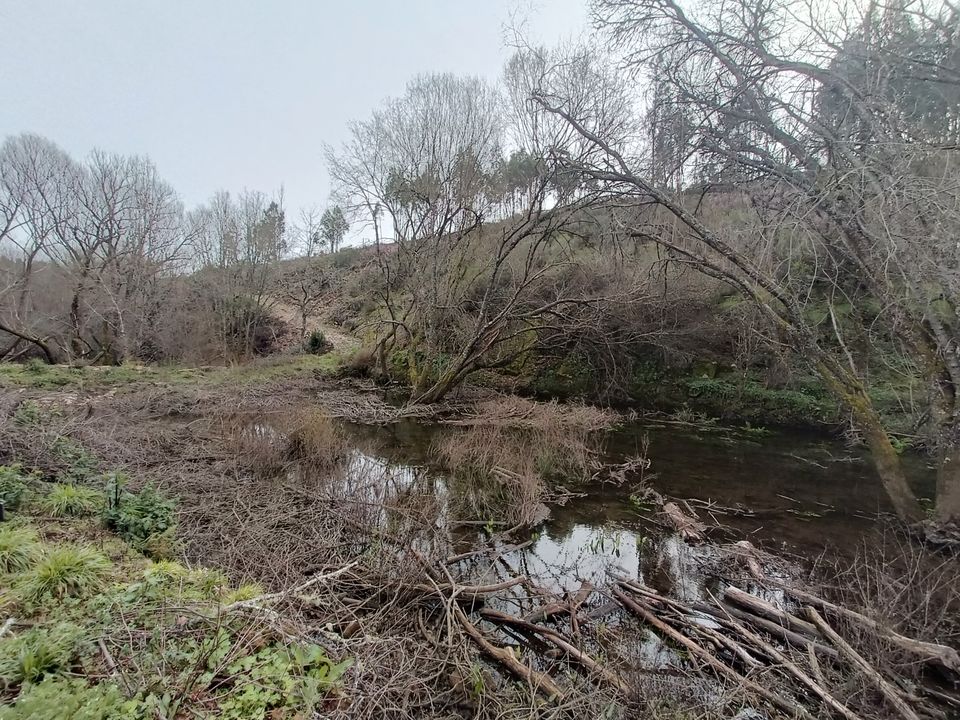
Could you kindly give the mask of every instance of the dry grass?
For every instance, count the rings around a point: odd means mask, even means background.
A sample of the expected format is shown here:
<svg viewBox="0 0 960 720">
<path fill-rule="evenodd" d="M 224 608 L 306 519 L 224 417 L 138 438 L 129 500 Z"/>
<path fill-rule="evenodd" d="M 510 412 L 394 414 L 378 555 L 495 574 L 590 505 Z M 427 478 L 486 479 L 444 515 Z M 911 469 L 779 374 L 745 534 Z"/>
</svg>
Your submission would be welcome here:
<svg viewBox="0 0 960 720">
<path fill-rule="evenodd" d="M 562 405 L 556 402 L 542 403 L 511 397 L 478 402 L 469 415 L 449 422 L 464 429 L 441 437 L 434 443 L 433 453 L 452 474 L 462 510 L 480 519 L 503 517 L 511 524 L 530 524 L 543 517 L 543 502 L 550 489 L 550 483 L 574 484 L 590 478 L 601 449 L 603 433 L 615 423 L 617 415 L 588 405 Z"/>
</svg>

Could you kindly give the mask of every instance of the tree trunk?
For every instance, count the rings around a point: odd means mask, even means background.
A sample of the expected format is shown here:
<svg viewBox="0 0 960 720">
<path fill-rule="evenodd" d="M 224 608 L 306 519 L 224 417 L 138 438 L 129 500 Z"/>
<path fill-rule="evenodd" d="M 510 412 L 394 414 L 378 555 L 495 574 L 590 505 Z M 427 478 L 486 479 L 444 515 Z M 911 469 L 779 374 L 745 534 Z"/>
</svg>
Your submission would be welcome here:
<svg viewBox="0 0 960 720">
<path fill-rule="evenodd" d="M 877 471 L 884 488 L 899 518 L 909 523 L 921 522 L 925 515 L 913 491 L 908 484 L 899 456 L 895 450 L 874 408 L 870 405 L 853 411 L 858 426 L 863 433 Z"/>
<path fill-rule="evenodd" d="M 817 364 L 819 373 L 835 396 L 851 410 L 856 425 L 863 434 L 882 484 L 898 517 L 908 523 L 918 523 L 925 519 L 924 512 L 906 479 L 900 459 L 892 444 L 879 416 L 862 384 L 854 380 L 843 381 L 824 361 Z"/>
<path fill-rule="evenodd" d="M 960 428 L 952 427 L 947 431 L 942 433 L 939 448 L 939 461 L 937 482 L 936 519 L 938 523 L 944 524 L 953 523 L 960 526 Z"/>
</svg>

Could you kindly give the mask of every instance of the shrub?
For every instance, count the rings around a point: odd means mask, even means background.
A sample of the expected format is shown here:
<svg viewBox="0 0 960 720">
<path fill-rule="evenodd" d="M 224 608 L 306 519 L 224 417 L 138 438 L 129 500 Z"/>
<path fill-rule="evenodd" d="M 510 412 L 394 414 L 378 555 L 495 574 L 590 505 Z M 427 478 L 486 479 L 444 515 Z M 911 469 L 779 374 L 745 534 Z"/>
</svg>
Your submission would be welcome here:
<svg viewBox="0 0 960 720">
<path fill-rule="evenodd" d="M 7 687 L 36 682 L 46 677 L 69 668 L 79 653 L 83 639 L 82 630 L 78 627 L 70 624 L 62 623 L 49 628 L 33 628 L 19 636 L 9 638 L 0 643 L 0 681 Z"/>
<path fill-rule="evenodd" d="M 7 466 L 0 465 L 0 499 L 8 510 L 17 510 L 29 491 L 31 483 L 37 480 L 35 476 L 24 472 L 21 465 L 16 464 Z"/>
<path fill-rule="evenodd" d="M 57 473 L 58 477 L 62 482 L 73 483 L 83 483 L 90 480 L 92 476 L 98 474 L 98 459 L 75 441 L 65 436 L 58 436 L 52 445 L 51 451 L 58 464 L 63 468 Z"/>
<path fill-rule="evenodd" d="M 322 355 L 332 350 L 333 346 L 331 342 L 327 340 L 323 332 L 318 330 L 314 330 L 307 339 L 304 346 L 304 350 L 308 353 L 316 355 Z"/>
<path fill-rule="evenodd" d="M 31 529 L 8 527 L 0 528 L 0 573 L 20 573 L 30 568 L 40 555 L 40 545 L 35 534 Z"/>
<path fill-rule="evenodd" d="M 23 595 L 27 602 L 36 603 L 45 598 L 52 597 L 57 598 L 85 594 L 95 589 L 100 585 L 102 576 L 109 566 L 108 560 L 101 554 L 89 548 L 81 546 L 65 546 L 54 549 L 43 557 L 24 578 Z"/>
<path fill-rule="evenodd" d="M 103 683 L 91 686 L 77 679 L 52 678 L 24 689 L 14 704 L 0 710 L 0 720 L 94 720 L 119 720 L 139 716 L 137 712 L 140 703 L 135 700 L 130 701 L 125 699 L 118 687 L 110 683 Z"/>
<path fill-rule="evenodd" d="M 34 427 L 40 424 L 43 418 L 43 414 L 39 406 L 35 401 L 27 400 L 19 404 L 12 416 L 13 423 L 20 427 Z"/>
<path fill-rule="evenodd" d="M 349 448 L 341 426 L 327 414 L 318 410 L 305 410 L 293 416 L 290 421 L 290 426 L 287 432 L 289 443 L 288 449 L 291 456 L 299 461 L 304 469 L 325 471 L 334 467 L 347 456 Z"/>
<path fill-rule="evenodd" d="M 123 480 L 122 476 L 116 476 L 112 484 L 113 488 L 108 506 L 105 511 L 104 519 L 107 527 L 117 533 L 138 550 L 149 554 L 150 547 L 165 538 L 169 540 L 175 524 L 175 502 L 165 497 L 150 486 L 137 493 L 122 491 Z"/>
<path fill-rule="evenodd" d="M 77 517 L 90 515 L 96 512 L 103 504 L 103 495 L 95 490 L 67 483 L 55 485 L 41 504 L 42 510 L 55 517 Z"/>
</svg>

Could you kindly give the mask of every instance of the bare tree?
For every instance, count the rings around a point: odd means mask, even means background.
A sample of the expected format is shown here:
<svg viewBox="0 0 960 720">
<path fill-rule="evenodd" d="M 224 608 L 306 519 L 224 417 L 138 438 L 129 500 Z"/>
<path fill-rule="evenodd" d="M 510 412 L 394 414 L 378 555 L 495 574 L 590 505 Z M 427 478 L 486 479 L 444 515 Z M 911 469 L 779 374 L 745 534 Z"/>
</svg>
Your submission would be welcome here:
<svg viewBox="0 0 960 720">
<path fill-rule="evenodd" d="M 256 351 L 259 344 L 271 340 L 271 308 L 276 299 L 274 294 L 279 263 L 286 250 L 286 223 L 281 197 L 272 199 L 260 192 L 246 191 L 235 198 L 226 192 L 217 193 L 210 203 L 193 211 L 190 218 L 198 261 L 198 280 L 202 286 L 202 291 L 214 313 L 222 354 L 227 357 L 246 356 Z"/>
<path fill-rule="evenodd" d="M 624 215 L 624 231 L 631 237 L 661 243 L 679 260 L 728 283 L 756 303 L 774 330 L 772 342 L 799 352 L 849 410 L 871 449 L 880 476 L 899 516 L 912 521 L 924 517 L 869 393 L 867 366 L 849 341 L 856 332 L 876 341 L 882 333 L 928 381 L 932 436 L 940 457 L 937 515 L 941 523 L 960 521 L 960 362 L 957 283 L 960 186 L 957 181 L 960 60 L 957 11 L 948 4 L 908 1 L 887 6 L 874 2 L 862 9 L 799 0 L 704 2 L 689 7 L 670 0 L 600 0 L 594 4 L 594 21 L 623 57 L 623 77 L 638 98 L 653 78 L 660 92 L 658 116 L 683 116 L 685 123 L 670 149 L 674 167 L 664 172 L 664 153 L 604 133 L 579 107 L 583 100 L 567 93 L 546 74 L 533 95 L 543 107 L 564 120 L 600 153 L 577 166 L 614 194 L 658 210 Z M 736 223 L 715 210 L 723 200 L 745 219 L 752 236 L 737 235 Z M 863 311 L 856 323 L 841 320 L 838 306 L 851 303 Z M 813 321 L 808 309 L 813 301 L 826 303 L 825 322 Z M 879 310 L 865 313 L 867 297 Z M 683 178 L 680 188 L 666 179 Z"/>
<path fill-rule="evenodd" d="M 634 297 L 637 289 L 599 281 L 600 249 L 588 239 L 594 228 L 581 213 L 591 193 L 560 159 L 586 146 L 566 142 L 580 137 L 535 107 L 515 87 L 530 76 L 521 57 L 511 66 L 508 100 L 478 80 L 441 76 L 419 78 L 410 84 L 406 94 L 363 123 L 354 124 L 352 141 L 339 153 L 330 153 L 330 166 L 346 204 L 360 217 L 365 213 L 373 227 L 382 281 L 376 291 L 380 302 L 375 349 L 379 371 L 387 373 L 388 358 L 402 361 L 416 402 L 437 402 L 471 374 L 483 369 L 505 367 L 537 347 L 555 345 L 575 327 L 594 334 L 598 342 L 610 341 L 599 319 L 605 307 Z M 503 150 L 507 140 L 508 117 L 514 150 L 508 157 Z"/>
</svg>

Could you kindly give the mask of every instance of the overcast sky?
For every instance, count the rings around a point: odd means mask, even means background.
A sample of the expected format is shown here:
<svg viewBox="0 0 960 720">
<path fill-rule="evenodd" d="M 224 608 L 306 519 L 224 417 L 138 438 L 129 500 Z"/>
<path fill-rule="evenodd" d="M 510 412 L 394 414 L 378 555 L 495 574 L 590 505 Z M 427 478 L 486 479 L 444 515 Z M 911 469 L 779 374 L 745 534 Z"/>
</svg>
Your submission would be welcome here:
<svg viewBox="0 0 960 720">
<path fill-rule="evenodd" d="M 206 200 L 216 189 L 273 191 L 284 184 L 288 211 L 310 204 L 324 205 L 329 191 L 322 155 L 323 143 L 340 144 L 349 121 L 366 117 L 384 98 L 401 94 L 408 79 L 420 72 L 445 71 L 496 78 L 510 50 L 504 46 L 504 26 L 517 12 L 526 17 L 533 40 L 552 44 L 586 28 L 587 0 L 501 0 L 284 0 L 0 0 L 0 136 L 26 131 L 41 133 L 82 159 L 92 148 L 149 155 L 189 206 Z"/>
</svg>

